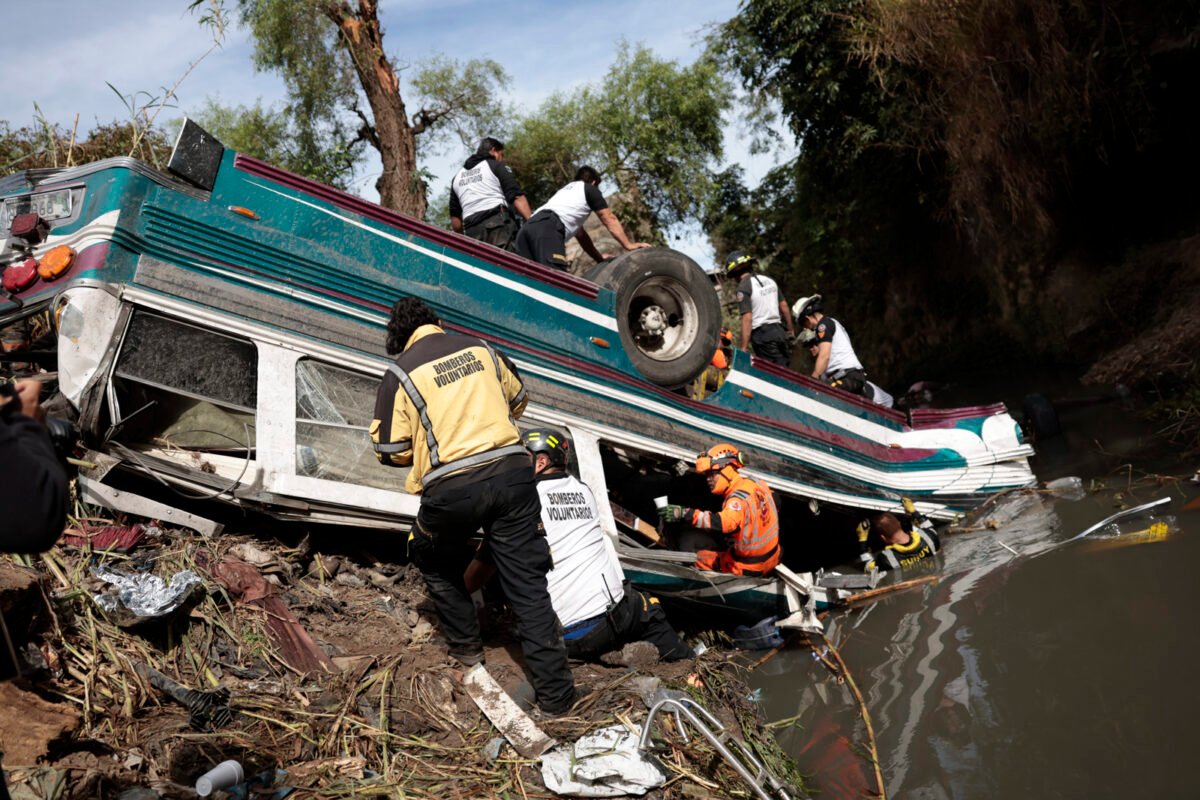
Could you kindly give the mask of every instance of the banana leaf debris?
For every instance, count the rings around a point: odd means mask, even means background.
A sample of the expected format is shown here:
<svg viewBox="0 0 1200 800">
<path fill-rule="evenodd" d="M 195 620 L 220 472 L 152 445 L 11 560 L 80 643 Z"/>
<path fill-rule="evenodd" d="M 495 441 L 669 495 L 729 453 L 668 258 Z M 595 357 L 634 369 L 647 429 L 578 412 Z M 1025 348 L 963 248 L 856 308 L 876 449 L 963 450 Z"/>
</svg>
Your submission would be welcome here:
<svg viewBox="0 0 1200 800">
<path fill-rule="evenodd" d="M 104 798 L 194 798 L 196 780 L 224 760 L 242 764 L 247 781 L 213 797 L 547 798 L 560 796 L 545 784 L 540 758 L 522 758 L 473 702 L 442 638 L 419 572 L 411 564 L 381 560 L 343 540 L 329 545 L 235 534 L 211 537 L 147 520 L 100 520 L 82 506 L 78 517 L 122 531 L 137 523 L 155 531 L 120 550 L 80 537 L 37 557 L 0 556 L 0 611 L 6 623 L 0 649 L 0 750 L 11 796 L 17 800 Z M 581 698 L 568 716 L 536 722 L 545 733 L 567 748 L 588 736 L 635 741 L 647 718 L 647 690 L 684 690 L 773 771 L 802 795 L 802 778 L 771 736 L 743 681 L 744 661 L 721 634 L 704 632 L 692 640 L 708 647 L 697 659 L 663 665 L 615 655 L 601 664 L 571 663 Z M 669 717 L 655 724 L 653 748 L 645 751 L 646 774 L 662 774 L 636 788 L 649 798 L 752 797 L 752 790 L 703 737 L 678 736 Z M 506 692 L 517 695 L 526 678 L 508 612 L 493 602 L 484 624 L 487 671 Z M 130 600 L 140 585 L 154 588 L 159 602 L 134 614 L 112 596 L 114 575 Z"/>
</svg>

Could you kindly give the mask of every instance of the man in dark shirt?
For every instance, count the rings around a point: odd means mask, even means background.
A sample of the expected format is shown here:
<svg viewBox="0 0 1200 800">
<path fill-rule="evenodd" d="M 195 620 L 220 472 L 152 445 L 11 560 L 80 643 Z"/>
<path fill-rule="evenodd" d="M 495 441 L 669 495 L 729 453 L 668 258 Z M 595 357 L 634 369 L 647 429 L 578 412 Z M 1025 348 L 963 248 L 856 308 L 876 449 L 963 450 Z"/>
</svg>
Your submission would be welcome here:
<svg viewBox="0 0 1200 800">
<path fill-rule="evenodd" d="M 648 243 L 629 241 L 621 224 L 598 189 L 601 178 L 598 172 L 589 165 L 578 169 L 573 181 L 562 188 L 534 213 L 517 237 L 517 253 L 547 266 L 565 270 L 571 265 L 566 255 L 566 241 L 573 236 L 577 238 L 584 251 L 597 262 L 609 257 L 598 250 L 583 227 L 584 220 L 594 211 L 619 244 L 627 251 L 648 247 Z"/>
<path fill-rule="evenodd" d="M 504 143 L 494 138 L 485 136 L 476 152 L 468 158 L 451 183 L 449 208 L 452 227 L 455 231 L 515 253 L 517 223 L 513 215 L 514 210 L 526 221 L 532 216 L 529 203 L 508 166 L 504 164 Z"/>
<path fill-rule="evenodd" d="M 547 588 L 546 575 L 553 563 L 540 518 L 540 501 L 531 463 L 515 421 L 523 413 L 528 397 L 516 367 L 502 354 L 480 339 L 444 331 L 435 312 L 417 298 L 405 297 L 394 304 L 387 328 L 386 351 L 397 358 L 382 378 L 369 434 L 381 464 L 409 469 L 405 488 L 422 499 L 410 538 L 410 553 L 423 576 L 453 656 L 466 668 L 483 662 L 484 652 L 477 617 L 462 577 L 470 556 L 464 542 L 482 528 L 493 554 L 502 586 L 516 618 L 518 635 L 542 711 L 554 715 L 568 712 L 576 698 L 573 678 L 567 664 L 567 653 Z"/>
<path fill-rule="evenodd" d="M 49 549 L 57 540 L 65 527 L 68 498 L 68 480 L 64 467 L 54 450 L 47 430 L 42 423 L 45 415 L 39 405 L 40 382 L 31 380 L 0 385 L 0 502 L 0 553 L 38 553 Z"/>
</svg>

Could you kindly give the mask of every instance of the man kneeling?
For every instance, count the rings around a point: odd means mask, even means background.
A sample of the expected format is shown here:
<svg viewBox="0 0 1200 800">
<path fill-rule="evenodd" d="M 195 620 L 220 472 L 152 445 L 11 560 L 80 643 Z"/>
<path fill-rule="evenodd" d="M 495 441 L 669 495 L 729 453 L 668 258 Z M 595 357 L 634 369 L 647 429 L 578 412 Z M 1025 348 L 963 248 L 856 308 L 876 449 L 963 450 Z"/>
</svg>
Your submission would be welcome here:
<svg viewBox="0 0 1200 800">
<path fill-rule="evenodd" d="M 566 471 L 568 442 L 560 432 L 550 429 L 532 429 L 522 439 L 534 462 L 535 479 L 541 502 L 541 517 L 551 552 L 553 568 L 546 574 L 551 603 L 563 627 L 563 636 L 569 657 L 591 661 L 630 642 L 647 641 L 655 646 L 661 659 L 674 662 L 694 655 L 672 628 L 656 599 L 643 595 L 623 580 L 623 573 L 615 549 L 601 528 L 595 499 L 589 487 Z M 485 543 L 468 569 L 465 578 L 468 590 L 473 591 L 485 584 L 492 571 Z"/>
</svg>

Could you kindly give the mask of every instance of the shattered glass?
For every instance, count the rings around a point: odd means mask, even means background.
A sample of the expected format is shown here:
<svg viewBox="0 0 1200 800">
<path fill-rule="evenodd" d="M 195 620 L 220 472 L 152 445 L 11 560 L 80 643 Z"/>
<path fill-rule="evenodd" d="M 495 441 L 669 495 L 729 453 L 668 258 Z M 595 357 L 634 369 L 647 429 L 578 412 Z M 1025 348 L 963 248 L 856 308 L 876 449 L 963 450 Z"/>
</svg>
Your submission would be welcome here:
<svg viewBox="0 0 1200 800">
<path fill-rule="evenodd" d="M 299 475 L 398 491 L 403 485 L 405 471 L 383 466 L 376 458 L 367 429 L 373 417 L 378 378 L 304 359 L 297 363 L 296 434 L 296 471 Z"/>
</svg>

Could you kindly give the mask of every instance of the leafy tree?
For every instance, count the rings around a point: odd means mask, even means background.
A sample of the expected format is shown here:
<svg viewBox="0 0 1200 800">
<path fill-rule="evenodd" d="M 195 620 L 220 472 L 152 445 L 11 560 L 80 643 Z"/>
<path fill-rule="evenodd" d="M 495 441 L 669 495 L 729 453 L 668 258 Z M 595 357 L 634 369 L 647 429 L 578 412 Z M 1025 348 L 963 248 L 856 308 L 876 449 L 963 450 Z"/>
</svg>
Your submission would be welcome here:
<svg viewBox="0 0 1200 800">
<path fill-rule="evenodd" d="M 419 143 L 447 132 L 473 139 L 479 132 L 480 122 L 496 112 L 495 91 L 507 85 L 508 77 L 496 62 L 477 59 L 462 63 L 440 58 L 418 71 L 412 82 L 418 110 L 410 116 L 401 91 L 399 77 L 386 48 L 376 0 L 238 0 L 255 42 L 255 64 L 261 69 L 277 71 L 284 79 L 289 95 L 287 113 L 291 117 L 295 164 L 322 165 L 325 151 L 352 154 L 357 143 L 364 142 L 379 152 L 383 170 L 376 183 L 382 205 L 423 218 L 426 210 L 426 184 L 418 163 Z"/>
<path fill-rule="evenodd" d="M 329 132 L 314 138 L 290 115 L 261 105 L 261 101 L 248 108 L 244 106 L 224 106 L 210 97 L 194 117 L 198 123 L 228 147 L 338 188 L 346 189 L 366 144 L 361 141 L 340 139 Z M 322 146 L 312 146 L 321 142 L 313 140 L 324 140 Z"/>
<path fill-rule="evenodd" d="M 615 181 L 625 200 L 617 213 L 642 236 L 700 216 L 704 200 L 712 188 L 713 168 L 722 158 L 722 117 L 732 106 L 732 89 L 714 61 L 704 58 L 688 66 L 657 58 L 647 47 L 622 44 L 615 61 L 599 84 L 552 96 L 533 114 L 517 119 L 506 153 L 529 195 L 543 200 L 572 178 L 576 167 L 587 162 Z"/>
<path fill-rule="evenodd" d="M 1153 231 L 1194 224 L 1196 193 L 1171 192 L 1200 176 L 1193 136 L 1196 104 L 1189 93 L 1200 57 L 1200 6 L 1180 0 L 1147 5 L 1128 0 L 1092 4 L 1061 0 L 990 0 L 951 4 L 918 0 L 745 0 L 738 15 L 714 32 L 711 50 L 739 76 L 759 122 L 781 113 L 800 147 L 800 155 L 754 190 L 728 184 L 708 211 L 712 227 L 728 246 L 754 247 L 780 267 L 788 294 L 817 287 L 848 313 L 865 352 L 892 353 L 896 364 L 926 358 L 1000 332 L 1042 349 L 1064 339 L 1060 314 L 1043 291 L 1059 253 L 1116 253 Z M 1123 275 L 1126 288 L 1144 272 Z"/>
</svg>

